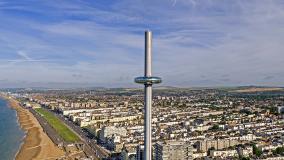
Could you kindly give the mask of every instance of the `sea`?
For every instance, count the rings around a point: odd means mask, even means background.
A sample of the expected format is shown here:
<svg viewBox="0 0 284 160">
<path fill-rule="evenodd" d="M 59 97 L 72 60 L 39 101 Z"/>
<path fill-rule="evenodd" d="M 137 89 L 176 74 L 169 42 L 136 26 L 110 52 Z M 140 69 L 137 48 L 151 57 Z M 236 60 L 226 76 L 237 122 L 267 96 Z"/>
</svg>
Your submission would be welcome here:
<svg viewBox="0 0 284 160">
<path fill-rule="evenodd" d="M 12 109 L 9 107 L 9 103 L 5 100 L 4 99 L 0 99 L 0 159 L 3 160 L 11 160 L 15 159 L 15 155 L 16 155 L 23 141 L 23 139 L 25 135 L 24 131 L 23 131 L 17 121 L 18 117 L 17 119 L 16 111 Z"/>
</svg>

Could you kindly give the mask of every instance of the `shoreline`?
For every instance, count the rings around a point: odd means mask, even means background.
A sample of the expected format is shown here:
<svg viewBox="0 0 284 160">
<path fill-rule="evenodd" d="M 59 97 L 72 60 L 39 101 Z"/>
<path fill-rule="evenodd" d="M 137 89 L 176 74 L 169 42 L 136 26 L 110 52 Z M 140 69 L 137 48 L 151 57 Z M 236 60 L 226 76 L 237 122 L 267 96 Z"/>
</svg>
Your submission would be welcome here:
<svg viewBox="0 0 284 160">
<path fill-rule="evenodd" d="M 51 140 L 43 130 L 41 126 L 37 120 L 30 111 L 20 106 L 17 100 L 1 95 L 0 96 L 7 101 L 10 108 L 16 111 L 17 122 L 25 134 L 15 156 L 14 155 L 15 160 L 20 160 L 39 159 L 37 160 L 44 159 L 55 159 L 59 158 L 64 157 L 65 153 L 65 152 L 57 147 Z"/>
<path fill-rule="evenodd" d="M 19 154 L 20 150 L 22 147 L 24 143 L 24 141 L 26 137 L 27 134 L 25 130 L 24 131 L 19 122 L 19 119 L 17 111 L 15 109 L 15 113 L 17 118 L 17 124 L 20 129 L 24 132 L 24 136 L 22 137 L 20 145 L 19 144 L 18 149 L 15 155 L 14 156 L 14 160 L 16 160 L 17 155 Z M 12 109 L 9 103 L 10 103 L 8 99 L 5 98 L 5 99 L 8 103 L 8 107 Z M 3 98 L 2 96 L 1 98 Z"/>
</svg>

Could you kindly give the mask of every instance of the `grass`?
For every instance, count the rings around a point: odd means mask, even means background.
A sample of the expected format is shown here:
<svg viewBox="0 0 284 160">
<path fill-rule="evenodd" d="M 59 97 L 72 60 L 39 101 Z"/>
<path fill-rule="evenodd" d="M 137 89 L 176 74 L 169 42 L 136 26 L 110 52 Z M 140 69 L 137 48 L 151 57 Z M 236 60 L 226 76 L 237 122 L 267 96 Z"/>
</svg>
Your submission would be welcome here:
<svg viewBox="0 0 284 160">
<path fill-rule="evenodd" d="M 78 136 L 72 131 L 59 119 L 51 113 L 41 108 L 36 108 L 35 111 L 42 115 L 47 121 L 56 131 L 60 136 L 61 137 L 62 137 L 64 141 L 68 142 L 72 142 L 72 143 L 80 140 Z"/>
</svg>

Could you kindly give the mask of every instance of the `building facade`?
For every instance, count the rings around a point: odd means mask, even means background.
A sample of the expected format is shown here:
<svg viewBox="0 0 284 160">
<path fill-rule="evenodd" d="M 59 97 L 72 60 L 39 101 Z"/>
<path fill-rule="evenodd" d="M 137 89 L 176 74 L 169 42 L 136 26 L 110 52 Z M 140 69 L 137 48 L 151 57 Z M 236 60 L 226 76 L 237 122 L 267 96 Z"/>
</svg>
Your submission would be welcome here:
<svg viewBox="0 0 284 160">
<path fill-rule="evenodd" d="M 192 156 L 193 147 L 189 143 L 181 142 L 159 142 L 155 144 L 154 155 L 154 159 L 157 160 L 189 160 L 193 159 Z"/>
</svg>

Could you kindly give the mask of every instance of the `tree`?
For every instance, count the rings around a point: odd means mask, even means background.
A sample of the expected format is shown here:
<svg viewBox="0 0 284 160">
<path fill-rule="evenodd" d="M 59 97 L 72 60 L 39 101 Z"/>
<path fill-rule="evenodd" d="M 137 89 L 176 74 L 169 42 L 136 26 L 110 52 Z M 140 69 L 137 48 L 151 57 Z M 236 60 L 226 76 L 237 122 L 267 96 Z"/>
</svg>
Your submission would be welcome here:
<svg viewBox="0 0 284 160">
<path fill-rule="evenodd" d="M 260 148 L 256 147 L 255 143 L 254 145 L 253 143 L 253 154 L 257 156 L 258 157 L 260 157 L 262 154 L 262 152 Z"/>
<path fill-rule="evenodd" d="M 277 147 L 276 149 L 272 151 L 274 155 L 281 154 L 283 154 L 284 152 L 284 147 Z"/>
<path fill-rule="evenodd" d="M 212 128 L 210 129 L 215 130 L 219 130 L 219 125 L 218 124 L 214 124 Z"/>
</svg>

